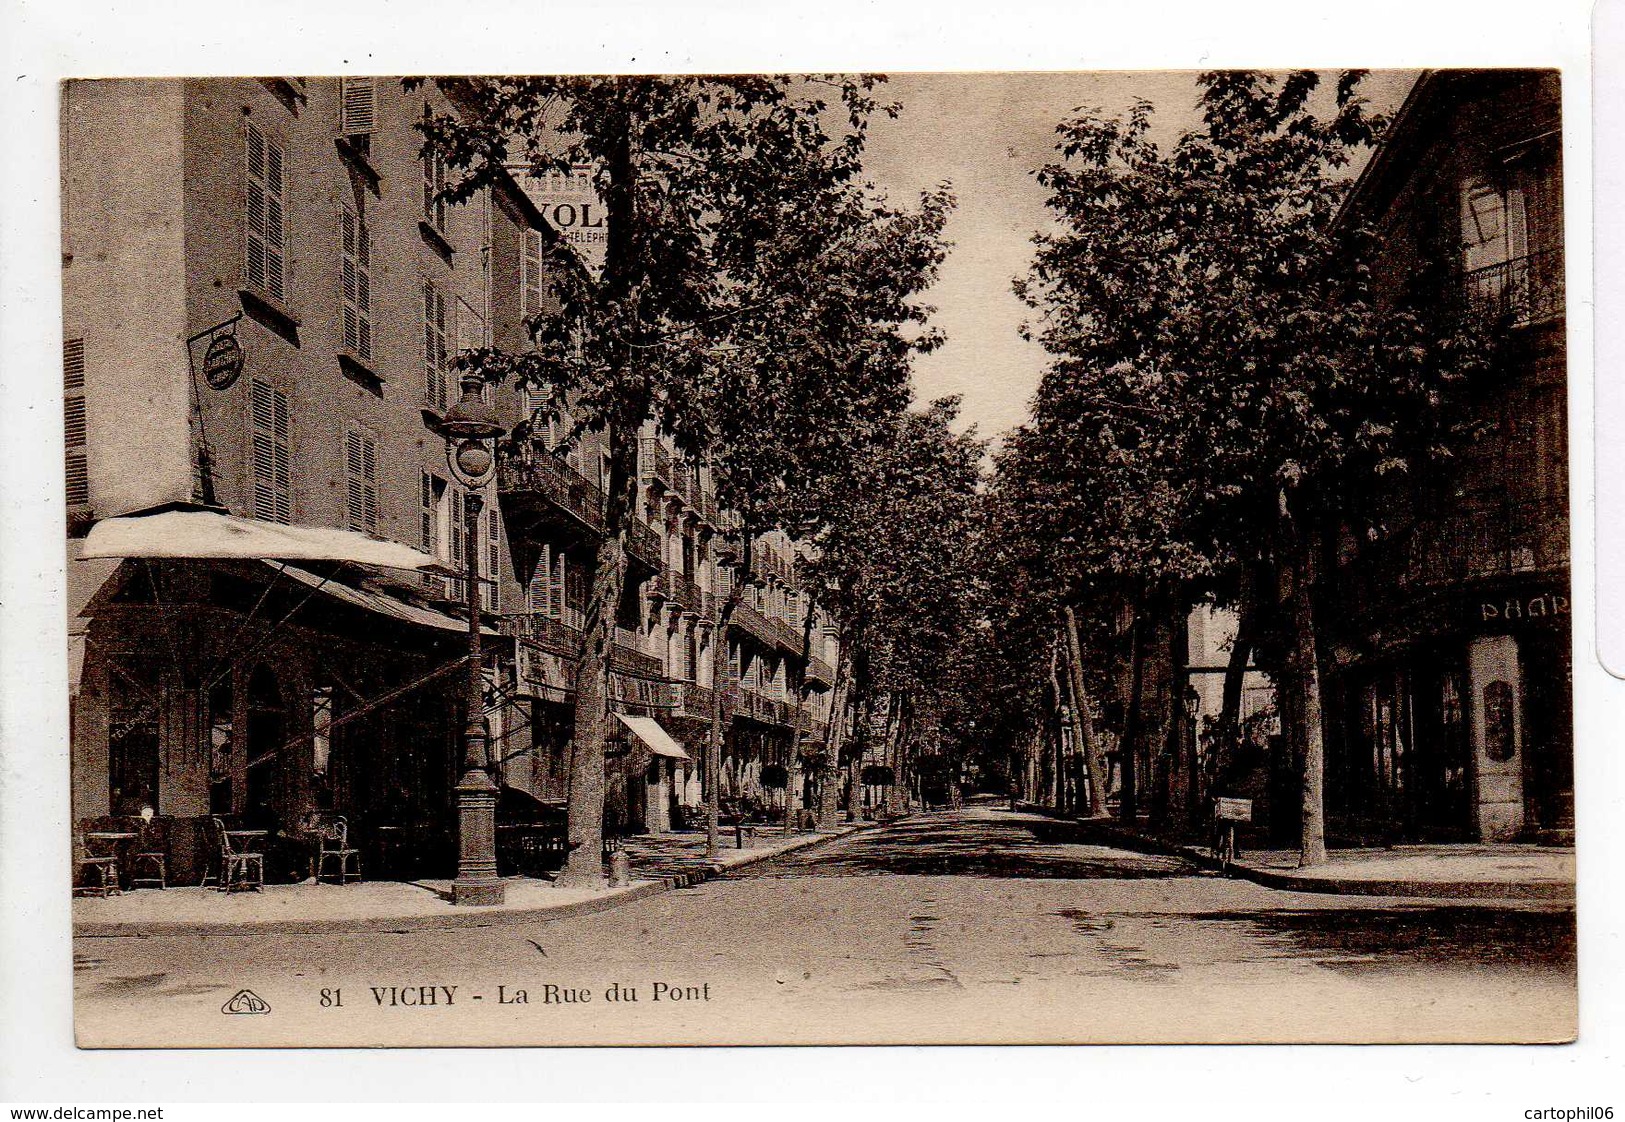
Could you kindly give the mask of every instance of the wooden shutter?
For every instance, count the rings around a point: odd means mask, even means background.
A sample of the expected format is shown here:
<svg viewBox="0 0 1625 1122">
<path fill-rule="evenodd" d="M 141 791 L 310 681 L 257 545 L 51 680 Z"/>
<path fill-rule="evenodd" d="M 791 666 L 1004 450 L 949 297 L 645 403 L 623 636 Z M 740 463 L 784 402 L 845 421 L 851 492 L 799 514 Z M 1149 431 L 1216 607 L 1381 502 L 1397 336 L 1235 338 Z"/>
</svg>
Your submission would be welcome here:
<svg viewBox="0 0 1625 1122">
<path fill-rule="evenodd" d="M 375 132 L 377 112 L 377 94 L 376 79 L 369 77 L 346 77 L 341 81 L 341 134 L 349 137 L 365 136 Z"/>
<path fill-rule="evenodd" d="M 370 232 L 357 216 L 347 209 L 341 209 L 342 289 L 344 346 L 359 357 L 369 360 L 373 357 L 370 317 Z"/>
<path fill-rule="evenodd" d="M 256 378 L 251 385 L 251 447 L 254 517 L 284 523 L 291 521 L 291 484 L 290 419 L 287 395 Z"/>
<path fill-rule="evenodd" d="M 446 315 L 444 298 L 432 283 L 425 281 L 424 290 L 426 397 L 429 403 L 444 411 L 448 403 L 448 380 L 446 366 Z"/>
<path fill-rule="evenodd" d="M 346 435 L 347 516 L 349 529 L 375 535 L 378 529 L 378 505 L 376 475 L 376 442 L 370 434 L 352 428 Z"/>
<path fill-rule="evenodd" d="M 485 578 L 482 584 L 482 600 L 487 611 L 500 612 L 500 531 L 497 512 L 494 508 L 484 511 L 485 521 L 486 552 L 485 557 Z"/>
<path fill-rule="evenodd" d="M 540 232 L 526 228 L 523 232 L 522 281 L 522 314 L 526 321 L 526 338 L 532 338 L 529 321 L 540 313 L 541 307 L 541 247 Z"/>
<path fill-rule="evenodd" d="M 246 163 L 245 222 L 246 244 L 245 278 L 249 287 L 257 288 L 279 301 L 287 300 L 285 268 L 285 155 L 283 149 L 251 122 L 246 122 Z"/>
<path fill-rule="evenodd" d="M 90 502 L 88 479 L 88 433 L 85 384 L 84 339 L 69 339 L 63 343 L 66 500 L 69 506 L 84 505 Z"/>
</svg>

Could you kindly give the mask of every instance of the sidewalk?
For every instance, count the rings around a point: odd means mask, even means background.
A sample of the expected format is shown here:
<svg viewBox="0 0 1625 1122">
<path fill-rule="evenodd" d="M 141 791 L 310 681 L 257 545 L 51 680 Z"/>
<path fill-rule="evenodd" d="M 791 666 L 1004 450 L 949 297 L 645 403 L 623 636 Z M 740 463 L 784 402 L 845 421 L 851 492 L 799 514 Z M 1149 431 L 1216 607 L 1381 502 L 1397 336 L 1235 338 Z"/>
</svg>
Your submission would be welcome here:
<svg viewBox="0 0 1625 1122">
<path fill-rule="evenodd" d="M 1333 849 L 1327 865 L 1299 869 L 1297 850 L 1245 850 L 1231 866 L 1231 873 L 1276 889 L 1337 894 L 1430 898 L 1575 901 L 1575 848 L 1517 844 L 1463 844 L 1401 845 L 1390 848 Z M 1201 867 L 1215 870 L 1219 866 L 1206 847 L 1181 844 L 1160 838 L 1143 828 L 1132 832 L 1117 822 L 1075 820 L 1085 835 L 1104 844 L 1184 858 Z"/>
<path fill-rule="evenodd" d="M 455 907 L 449 902 L 450 880 L 374 881 L 346 885 L 318 884 L 269 885 L 260 891 L 223 894 L 212 888 L 190 887 L 133 890 L 110 898 L 80 897 L 73 900 L 73 934 L 77 937 L 112 937 L 138 935 L 239 935 L 392 932 L 480 927 L 550 920 L 590 913 L 710 879 L 729 870 L 815 846 L 873 825 L 843 825 L 831 831 L 789 835 L 765 833 L 745 840 L 746 848 L 737 850 L 731 830 L 721 837 L 716 861 L 706 861 L 704 834 L 643 835 L 622 844 L 631 859 L 633 882 L 621 888 L 563 889 L 545 880 L 515 876 L 505 878 L 506 902 L 494 907 Z"/>
</svg>

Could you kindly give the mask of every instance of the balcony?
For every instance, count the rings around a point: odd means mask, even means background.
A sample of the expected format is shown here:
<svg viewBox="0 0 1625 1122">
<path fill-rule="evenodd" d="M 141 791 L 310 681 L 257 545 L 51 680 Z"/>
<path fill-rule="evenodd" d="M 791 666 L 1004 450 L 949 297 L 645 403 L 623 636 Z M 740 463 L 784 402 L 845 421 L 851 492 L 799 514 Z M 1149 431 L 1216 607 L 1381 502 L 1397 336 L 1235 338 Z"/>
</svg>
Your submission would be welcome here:
<svg viewBox="0 0 1625 1122">
<path fill-rule="evenodd" d="M 679 571 L 671 569 L 666 569 L 661 572 L 653 583 L 652 594 L 692 615 L 700 615 L 703 609 L 703 599 L 698 585 Z"/>
<path fill-rule="evenodd" d="M 1513 324 L 1517 327 L 1542 322 L 1564 315 L 1565 309 L 1565 286 L 1562 254 L 1555 249 L 1528 255 L 1468 272 L 1462 276 L 1467 299 L 1473 306 L 1510 315 Z"/>
<path fill-rule="evenodd" d="M 813 656 L 808 661 L 804 677 L 808 686 L 815 689 L 830 689 L 834 683 L 834 673 L 830 665 L 826 660 Z"/>
<path fill-rule="evenodd" d="M 742 600 L 735 607 L 732 618 L 732 624 L 764 645 L 771 646 L 775 644 L 777 633 L 772 622 L 760 611 Z"/>
<path fill-rule="evenodd" d="M 663 568 L 664 558 L 660 540 L 653 528 L 639 518 L 634 517 L 628 526 L 626 541 L 628 558 L 642 567 L 650 574 L 658 573 Z"/>
<path fill-rule="evenodd" d="M 672 716 L 685 717 L 709 721 L 714 700 L 714 691 L 691 682 L 680 681 L 671 683 L 673 702 Z"/>
<path fill-rule="evenodd" d="M 1378 605 L 1388 600 L 1396 587 L 1411 590 L 1442 588 L 1495 577 L 1529 573 L 1565 577 L 1569 567 L 1568 520 L 1560 499 L 1545 503 L 1511 503 L 1459 510 L 1444 518 L 1424 518 L 1360 553 L 1361 561 L 1352 575 L 1362 599 Z"/>
<path fill-rule="evenodd" d="M 648 486 L 664 489 L 672 489 L 674 480 L 673 463 L 670 451 L 663 446 L 657 438 L 642 438 L 640 442 L 639 469 L 641 482 Z"/>
<path fill-rule="evenodd" d="M 615 640 L 610 649 L 610 665 L 612 670 L 654 679 L 664 679 L 664 668 L 661 660 L 638 649 L 634 635 L 623 629 L 617 627 Z"/>
<path fill-rule="evenodd" d="M 603 491 L 558 457 L 539 448 L 522 454 L 501 457 L 498 467 L 497 487 L 505 522 L 529 537 L 542 532 L 562 533 L 574 543 L 596 545 L 606 531 Z"/>
<path fill-rule="evenodd" d="M 501 621 L 502 634 L 527 640 L 550 652 L 573 657 L 580 652 L 581 631 L 561 621 L 539 613 L 532 614 L 506 617 Z"/>
</svg>

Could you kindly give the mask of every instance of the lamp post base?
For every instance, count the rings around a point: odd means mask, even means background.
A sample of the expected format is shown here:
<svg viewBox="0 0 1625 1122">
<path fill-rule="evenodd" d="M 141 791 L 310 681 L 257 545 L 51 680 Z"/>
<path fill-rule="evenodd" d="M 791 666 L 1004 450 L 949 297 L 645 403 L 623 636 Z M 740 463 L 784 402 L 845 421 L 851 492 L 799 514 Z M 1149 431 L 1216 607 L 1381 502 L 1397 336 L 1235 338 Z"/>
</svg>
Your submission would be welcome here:
<svg viewBox="0 0 1625 1122">
<path fill-rule="evenodd" d="M 471 769 L 463 777 L 456 789 L 459 818 L 460 856 L 457 876 L 452 885 L 452 903 L 461 906 L 495 906 L 505 902 L 505 885 L 498 876 L 495 855 L 495 811 L 498 789 L 484 769 Z"/>
<path fill-rule="evenodd" d="M 464 881 L 460 879 L 452 883 L 452 903 L 457 906 L 496 906 L 505 903 L 505 886 L 501 880 L 479 881 Z"/>
</svg>

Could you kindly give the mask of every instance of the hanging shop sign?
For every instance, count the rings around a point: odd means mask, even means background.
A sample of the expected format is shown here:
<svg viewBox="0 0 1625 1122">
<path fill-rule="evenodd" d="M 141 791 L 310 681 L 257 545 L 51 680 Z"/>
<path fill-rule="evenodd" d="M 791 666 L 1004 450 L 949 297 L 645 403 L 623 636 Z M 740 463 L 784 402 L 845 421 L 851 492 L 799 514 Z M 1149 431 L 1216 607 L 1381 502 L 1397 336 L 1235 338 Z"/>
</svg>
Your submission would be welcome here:
<svg viewBox="0 0 1625 1122">
<path fill-rule="evenodd" d="M 240 377 L 244 367 L 243 351 L 234 334 L 220 334 L 211 341 L 203 359 L 203 373 L 205 380 L 214 390 L 221 391 L 227 389 Z"/>
<path fill-rule="evenodd" d="M 187 340 L 189 362 L 196 362 L 194 347 L 207 339 L 201 363 L 203 378 L 210 387 L 217 391 L 229 389 L 240 377 L 244 368 L 244 353 L 235 333 L 236 325 L 243 316 L 239 313 L 229 319 L 198 332 Z M 192 376 L 196 379 L 196 366 Z"/>
</svg>

